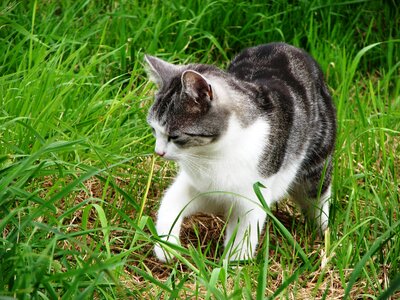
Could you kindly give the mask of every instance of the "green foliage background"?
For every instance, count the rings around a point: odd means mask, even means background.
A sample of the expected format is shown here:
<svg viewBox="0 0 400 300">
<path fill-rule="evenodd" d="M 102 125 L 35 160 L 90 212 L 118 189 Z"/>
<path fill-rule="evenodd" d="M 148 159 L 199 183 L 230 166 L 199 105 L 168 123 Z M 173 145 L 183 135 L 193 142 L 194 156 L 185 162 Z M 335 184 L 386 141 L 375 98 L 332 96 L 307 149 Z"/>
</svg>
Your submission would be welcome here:
<svg viewBox="0 0 400 300">
<path fill-rule="evenodd" d="M 227 1 L 88 1 L 56 0 L 6 1 L 0 3 L 0 232 L 0 295 L 22 299 L 54 299 L 163 297 L 214 298 L 295 297 L 305 288 L 312 298 L 329 298 L 332 292 L 325 284 L 330 274 L 335 274 L 337 291 L 346 296 L 374 299 L 388 290 L 393 294 L 399 285 L 400 257 L 399 225 L 400 89 L 399 73 L 400 57 L 400 15 L 397 1 Z M 234 271 L 221 260 L 209 258 L 195 247 L 174 249 L 180 258 L 175 264 L 165 266 L 152 262 L 151 248 L 156 238 L 152 218 L 159 199 L 175 171 L 174 166 L 152 158 L 153 139 L 144 119 L 155 88 L 147 81 L 143 68 L 143 54 L 150 53 L 175 63 L 202 62 L 224 67 L 242 48 L 272 41 L 284 41 L 305 49 L 315 57 L 324 70 L 338 113 L 338 137 L 335 163 L 331 234 L 325 244 L 314 245 L 307 230 L 297 229 L 296 237 L 283 235 L 278 219 L 267 226 L 273 233 L 265 239 L 257 261 L 248 263 L 239 270 Z M 320 268 L 320 250 L 329 254 L 327 268 Z M 316 284 L 307 290 L 308 277 L 316 274 Z M 165 278 L 156 277 L 159 269 L 169 271 Z M 294 244 L 301 245 L 306 256 L 299 255 Z M 283 267 L 280 272 L 271 268 L 274 262 Z M 281 243 L 268 243 L 277 238 Z"/>
</svg>

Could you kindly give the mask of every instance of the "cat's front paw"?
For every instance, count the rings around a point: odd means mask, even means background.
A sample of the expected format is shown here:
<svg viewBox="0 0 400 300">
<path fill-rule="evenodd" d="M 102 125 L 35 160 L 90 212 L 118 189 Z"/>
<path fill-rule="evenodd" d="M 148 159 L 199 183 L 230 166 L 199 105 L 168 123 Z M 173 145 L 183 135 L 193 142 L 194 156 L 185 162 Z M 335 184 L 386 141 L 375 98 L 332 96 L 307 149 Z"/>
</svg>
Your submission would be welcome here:
<svg viewBox="0 0 400 300">
<path fill-rule="evenodd" d="M 154 248 L 154 253 L 157 259 L 164 263 L 171 261 L 172 257 L 172 256 L 165 251 L 159 244 L 156 244 Z"/>
<path fill-rule="evenodd" d="M 240 262 L 252 260 L 253 259 L 253 255 L 252 253 L 248 251 L 243 250 L 241 251 L 237 251 L 233 253 L 230 253 L 228 258 L 230 262 L 237 262 L 242 261 Z"/>
</svg>

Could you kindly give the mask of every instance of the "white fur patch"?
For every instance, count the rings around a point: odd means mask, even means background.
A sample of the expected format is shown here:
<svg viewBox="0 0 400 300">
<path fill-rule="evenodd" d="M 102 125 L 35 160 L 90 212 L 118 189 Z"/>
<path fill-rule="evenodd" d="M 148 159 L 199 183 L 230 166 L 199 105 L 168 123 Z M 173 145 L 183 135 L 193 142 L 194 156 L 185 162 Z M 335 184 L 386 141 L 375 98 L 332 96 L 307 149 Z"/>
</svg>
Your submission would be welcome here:
<svg viewBox="0 0 400 300">
<path fill-rule="evenodd" d="M 229 121 L 227 132 L 215 143 L 203 147 L 188 149 L 188 153 L 182 153 L 178 161 L 183 171 L 188 174 L 193 184 L 200 192 L 217 191 L 223 191 L 241 193 L 244 189 L 244 185 L 247 188 L 260 178 L 258 174 L 258 166 L 260 157 L 263 151 L 269 130 L 269 126 L 265 120 L 260 119 L 256 121 L 249 127 L 243 128 L 236 118 L 232 116 Z"/>
<path fill-rule="evenodd" d="M 232 246 L 229 254 L 231 259 L 241 259 L 253 257 L 258 241 L 258 234 L 262 229 L 265 221 L 266 215 L 253 190 L 253 183 L 260 182 L 267 187 L 262 192 L 268 205 L 282 198 L 288 191 L 303 158 L 285 164 L 278 173 L 268 178 L 263 178 L 259 171 L 259 163 L 269 136 L 270 127 L 267 121 L 260 118 L 256 120 L 249 127 L 243 127 L 235 116 L 231 116 L 227 131 L 219 140 L 209 145 L 182 149 L 169 142 L 157 141 L 156 147 L 164 147 L 167 157 L 175 159 L 179 163 L 180 169 L 178 177 L 165 194 L 160 207 L 156 226 L 158 234 L 164 239 L 170 242 L 179 243 L 179 234 L 182 221 L 185 216 L 198 212 L 229 214 L 230 218 L 227 225 L 225 245 L 232 241 Z M 157 124 L 151 123 L 156 132 L 157 140 L 166 138 L 165 129 Z M 154 250 L 158 258 L 163 261 L 168 259 L 158 244 Z"/>
</svg>

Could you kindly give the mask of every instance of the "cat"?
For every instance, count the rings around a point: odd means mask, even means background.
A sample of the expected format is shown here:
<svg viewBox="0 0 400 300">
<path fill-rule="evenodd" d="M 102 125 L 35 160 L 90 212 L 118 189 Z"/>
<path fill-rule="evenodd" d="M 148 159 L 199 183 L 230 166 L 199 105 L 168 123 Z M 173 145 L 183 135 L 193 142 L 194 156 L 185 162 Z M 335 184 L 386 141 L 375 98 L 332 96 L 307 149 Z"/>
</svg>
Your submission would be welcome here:
<svg viewBox="0 0 400 300">
<path fill-rule="evenodd" d="M 336 112 L 319 66 L 311 56 L 302 50 L 284 43 L 269 43 L 245 49 L 233 59 L 226 71 L 211 65 L 197 64 L 175 65 L 149 55 L 145 56 L 147 73 L 158 89 L 147 119 L 156 139 L 155 152 L 164 159 L 176 161 L 179 167 L 178 176 L 164 194 L 157 216 L 156 227 L 160 239 L 179 245 L 179 234 L 183 218 L 198 212 L 226 215 L 227 219 L 224 245 L 229 247 L 228 260 L 246 260 L 254 257 L 259 237 L 266 219 L 266 214 L 253 190 L 253 184 L 259 182 L 266 188 L 261 191 L 268 206 L 286 196 L 291 196 L 307 216 L 315 221 L 320 231 L 324 231 L 328 225 L 332 164 L 336 132 Z M 155 245 L 154 254 L 163 263 L 173 258 L 170 254 L 162 249 L 162 242 Z"/>
</svg>

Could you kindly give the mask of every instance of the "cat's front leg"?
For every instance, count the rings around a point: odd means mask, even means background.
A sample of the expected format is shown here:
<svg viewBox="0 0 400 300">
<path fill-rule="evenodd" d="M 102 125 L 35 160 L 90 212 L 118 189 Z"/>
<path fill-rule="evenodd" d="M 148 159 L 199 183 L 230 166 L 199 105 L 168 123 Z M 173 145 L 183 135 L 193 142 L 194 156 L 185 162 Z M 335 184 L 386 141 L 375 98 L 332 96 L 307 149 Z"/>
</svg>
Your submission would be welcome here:
<svg viewBox="0 0 400 300">
<path fill-rule="evenodd" d="M 244 260 L 253 258 L 257 248 L 259 237 L 263 229 L 266 218 L 266 213 L 262 208 L 256 205 L 241 205 L 234 208 L 230 217 L 229 218 L 226 231 L 225 243 L 225 247 L 230 247 L 228 254 L 231 261 L 236 260 Z"/>
<path fill-rule="evenodd" d="M 191 185 L 185 173 L 180 173 L 172 185 L 167 190 L 161 202 L 157 217 L 156 226 L 157 233 L 162 240 L 179 245 L 180 243 L 179 236 L 182 222 L 184 217 L 188 215 L 192 212 L 194 207 L 190 201 L 194 198 L 195 194 L 194 188 Z M 162 247 L 161 243 L 155 245 L 154 252 L 156 256 L 160 261 L 165 262 L 172 258 Z"/>
</svg>

